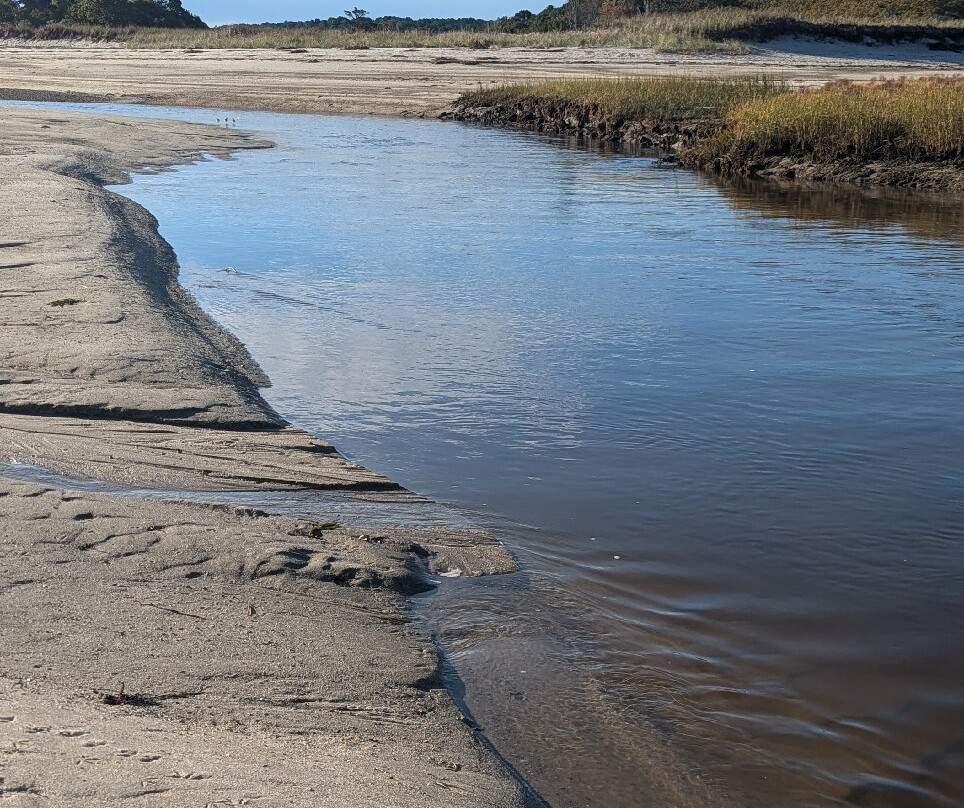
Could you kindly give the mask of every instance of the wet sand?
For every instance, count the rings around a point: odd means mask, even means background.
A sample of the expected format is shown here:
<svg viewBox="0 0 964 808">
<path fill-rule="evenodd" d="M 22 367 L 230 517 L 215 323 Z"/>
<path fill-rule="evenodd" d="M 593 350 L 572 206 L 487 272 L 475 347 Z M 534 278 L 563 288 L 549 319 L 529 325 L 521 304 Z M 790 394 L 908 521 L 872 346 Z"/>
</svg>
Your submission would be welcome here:
<svg viewBox="0 0 964 808">
<path fill-rule="evenodd" d="M 869 46 L 784 40 L 760 46 L 748 54 L 678 54 L 620 48 L 542 50 L 518 48 L 482 50 L 457 49 L 283 50 L 130 50 L 118 45 L 55 45 L 10 42 L 0 49 L 0 98 L 35 98 L 51 100 L 95 100 L 182 106 L 298 112 L 374 114 L 434 117 L 444 112 L 460 93 L 483 86 L 562 77 L 675 75 L 711 76 L 768 75 L 798 84 L 818 84 L 836 79 L 865 80 L 884 77 L 960 74 L 961 54 L 929 50 L 925 45 Z"/>
<path fill-rule="evenodd" d="M 483 532 L 375 530 L 308 523 L 242 508 L 72 492 L 0 477 L 0 795 L 21 806 L 243 804 L 299 806 L 519 806 L 540 804 L 465 722 L 444 688 L 433 643 L 411 627 L 406 597 L 429 587 L 428 574 L 458 569 L 467 575 L 507 572 L 515 565 L 504 549 Z M 287 425 L 258 395 L 267 380 L 240 343 L 208 319 L 177 284 L 177 264 L 149 212 L 101 187 L 135 169 L 150 170 L 268 144 L 217 128 L 180 123 L 7 109 L 0 124 L 0 352 L 0 424 L 4 459 L 145 487 L 240 490 L 256 487 L 374 491 L 387 499 L 410 497 L 395 484 L 341 457 L 328 445 Z"/>
</svg>

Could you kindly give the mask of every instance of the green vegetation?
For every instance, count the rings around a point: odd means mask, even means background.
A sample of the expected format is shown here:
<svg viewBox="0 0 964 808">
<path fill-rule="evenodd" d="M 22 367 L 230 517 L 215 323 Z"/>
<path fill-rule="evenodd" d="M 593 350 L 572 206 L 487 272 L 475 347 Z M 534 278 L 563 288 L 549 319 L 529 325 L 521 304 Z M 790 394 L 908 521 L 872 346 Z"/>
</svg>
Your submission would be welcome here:
<svg viewBox="0 0 964 808">
<path fill-rule="evenodd" d="M 964 159 L 964 79 L 920 79 L 858 84 L 839 82 L 821 88 L 784 93 L 767 98 L 754 99 L 731 109 L 720 132 L 697 146 L 694 153 L 701 164 L 718 163 L 723 167 L 776 156 L 800 157 L 825 162 L 855 157 L 863 160 L 936 161 Z"/>
<path fill-rule="evenodd" d="M 649 77 L 643 78 L 585 79 L 565 79 L 533 84 L 507 86 L 476 91 L 463 96 L 459 104 L 468 107 L 503 107 L 569 109 L 585 109 L 591 118 L 615 121 L 644 121 L 651 124 L 699 120 L 721 120 L 731 111 L 750 101 L 769 98 L 787 91 L 785 84 L 765 78 L 713 79 L 678 77 Z"/>
<path fill-rule="evenodd" d="M 73 26 L 98 26 L 121 27 L 127 26 L 196 28 L 205 26 L 200 18 L 184 9 L 181 0 L 0 0 L 0 22 L 14 27 L 13 30 L 25 33 L 44 28 L 55 30 L 57 26 L 64 26 L 67 31 Z"/>
</svg>

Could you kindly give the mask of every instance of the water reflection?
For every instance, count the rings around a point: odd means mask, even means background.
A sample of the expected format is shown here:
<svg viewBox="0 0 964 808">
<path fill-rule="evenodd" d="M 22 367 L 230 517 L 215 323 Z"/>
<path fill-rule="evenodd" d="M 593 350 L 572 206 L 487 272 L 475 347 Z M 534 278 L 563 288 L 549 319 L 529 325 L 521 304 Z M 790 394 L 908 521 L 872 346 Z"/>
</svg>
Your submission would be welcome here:
<svg viewBox="0 0 964 808">
<path fill-rule="evenodd" d="M 735 209 L 793 220 L 802 223 L 820 221 L 839 224 L 844 229 L 860 228 L 870 230 L 899 226 L 909 234 L 924 239 L 948 239 L 959 243 L 964 242 L 964 195 L 922 191 L 910 191 L 887 188 L 855 188 L 827 185 L 811 185 L 747 179 L 718 184 L 719 188 Z"/>
<path fill-rule="evenodd" d="M 964 240 L 964 194 L 951 192 L 793 182 L 741 177 L 723 180 L 706 174 L 705 183 L 721 192 L 735 209 L 792 220 L 802 223 L 815 222 L 837 223 L 847 228 L 873 229 L 900 226 L 909 234 L 926 239 L 949 239 L 959 242 Z M 550 137 L 519 132 L 517 136 L 539 142 L 551 142 L 561 149 L 593 155 L 601 159 L 618 159 L 628 157 L 652 157 L 652 151 L 631 146 L 590 140 L 574 136 Z M 656 161 L 655 165 L 665 171 L 664 182 L 678 184 L 681 175 L 686 186 L 692 173 L 674 163 Z"/>
</svg>

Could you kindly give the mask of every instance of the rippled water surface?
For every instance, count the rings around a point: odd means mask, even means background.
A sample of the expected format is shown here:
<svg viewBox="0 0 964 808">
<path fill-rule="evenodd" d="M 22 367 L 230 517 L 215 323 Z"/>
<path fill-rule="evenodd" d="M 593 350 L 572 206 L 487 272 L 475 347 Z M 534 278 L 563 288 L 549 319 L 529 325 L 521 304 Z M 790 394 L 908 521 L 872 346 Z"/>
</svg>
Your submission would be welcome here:
<svg viewBox="0 0 964 808">
<path fill-rule="evenodd" d="M 267 396 L 283 414 L 414 490 L 454 504 L 500 532 L 525 567 L 520 575 L 447 585 L 424 606 L 465 688 L 465 703 L 502 752 L 557 806 L 959 806 L 964 804 L 964 238 L 961 199 L 766 187 L 724 188 L 645 158 L 604 157 L 531 136 L 432 122 L 237 113 L 237 126 L 269 132 L 280 147 L 137 179 L 121 190 L 152 210 L 183 264 L 183 280 L 206 309 L 247 344 L 276 384 Z M 213 122 L 215 112 L 148 111 Z"/>
</svg>

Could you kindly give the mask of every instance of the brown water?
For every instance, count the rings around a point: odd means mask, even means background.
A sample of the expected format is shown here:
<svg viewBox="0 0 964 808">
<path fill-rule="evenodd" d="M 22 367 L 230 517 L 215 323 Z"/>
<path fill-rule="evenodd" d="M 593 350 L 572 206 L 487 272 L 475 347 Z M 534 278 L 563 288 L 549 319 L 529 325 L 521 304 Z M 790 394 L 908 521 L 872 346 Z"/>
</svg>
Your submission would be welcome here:
<svg viewBox="0 0 964 808">
<path fill-rule="evenodd" d="M 964 222 L 961 198 L 765 186 L 724 187 L 646 159 L 595 156 L 534 137 L 437 123 L 237 113 L 238 125 L 272 132 L 282 148 L 145 178 L 123 191 L 152 210 L 184 264 L 183 278 L 207 310 L 242 337 L 276 384 L 268 397 L 283 413 L 365 463 L 497 530 L 522 561 L 522 574 L 487 580 L 446 582 L 421 608 L 447 651 L 467 707 L 501 752 L 557 806 L 839 806 L 948 808 L 964 805 Z M 215 113 L 169 111 L 162 113 L 203 120 Z"/>
</svg>

